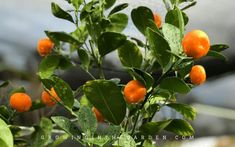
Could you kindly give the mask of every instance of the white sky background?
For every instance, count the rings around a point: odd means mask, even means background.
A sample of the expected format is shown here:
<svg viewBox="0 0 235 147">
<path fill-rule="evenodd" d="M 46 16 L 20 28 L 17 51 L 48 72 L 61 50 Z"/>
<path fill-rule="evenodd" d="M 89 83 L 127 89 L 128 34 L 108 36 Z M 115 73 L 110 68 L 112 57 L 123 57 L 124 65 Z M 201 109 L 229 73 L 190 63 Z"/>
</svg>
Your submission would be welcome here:
<svg viewBox="0 0 235 147">
<path fill-rule="evenodd" d="M 53 0 L 0 0 L 0 54 L 9 66 L 20 69 L 24 68 L 25 57 L 30 55 L 29 50 L 35 49 L 37 44 L 37 39 L 44 37 L 44 30 L 65 31 L 73 30 L 72 23 L 53 17 L 50 11 L 50 4 Z M 197 29 L 201 29 L 207 32 L 211 39 L 211 43 L 226 43 L 230 44 L 231 48 L 228 52 L 235 53 L 233 48 L 235 47 L 233 41 L 235 38 L 235 21 L 234 17 L 235 11 L 235 1 L 231 0 L 198 0 L 198 4 L 186 12 L 190 19 L 187 30 Z M 142 5 L 150 7 L 155 12 L 157 12 L 164 16 L 166 12 L 161 0 L 117 0 L 117 3 L 121 3 L 126 2 L 131 4 L 125 12 L 130 13 L 131 9 Z M 142 38 L 141 35 L 131 23 L 125 31 L 125 32 L 133 36 L 140 38 Z M 54 1 L 62 5 L 63 8 L 69 8 L 63 0 L 56 0 Z M 112 58 L 112 54 L 111 56 L 107 58 Z M 113 61 L 116 63 L 117 59 Z"/>
</svg>

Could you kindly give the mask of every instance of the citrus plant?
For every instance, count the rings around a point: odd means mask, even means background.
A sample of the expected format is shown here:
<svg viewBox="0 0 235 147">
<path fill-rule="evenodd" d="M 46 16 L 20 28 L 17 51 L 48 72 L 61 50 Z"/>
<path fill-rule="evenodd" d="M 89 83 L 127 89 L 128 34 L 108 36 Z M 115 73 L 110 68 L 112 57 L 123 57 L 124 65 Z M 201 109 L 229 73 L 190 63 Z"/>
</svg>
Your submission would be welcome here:
<svg viewBox="0 0 235 147">
<path fill-rule="evenodd" d="M 0 105 L 0 147 L 7 147 L 26 145 L 38 147 L 43 146 L 55 146 L 70 138 L 85 146 L 123 146 L 127 147 L 138 146 L 154 146 L 154 140 L 149 139 L 149 136 L 157 135 L 163 130 L 184 136 L 194 135 L 194 130 L 189 122 L 196 118 L 196 110 L 191 106 L 186 104 L 178 103 L 176 98 L 178 94 L 187 94 L 195 86 L 204 83 L 206 79 L 206 72 L 203 66 L 196 65 L 197 61 L 206 56 L 211 56 L 223 60 L 227 60 L 220 52 L 229 47 L 223 44 L 211 45 L 208 35 L 203 30 L 196 30 L 186 33 L 186 26 L 189 19 L 184 11 L 197 3 L 191 0 L 163 0 L 167 10 L 166 17 L 154 14 L 150 8 L 142 6 L 133 9 L 130 15 L 122 12 L 129 4 L 123 3 L 115 6 L 115 0 L 66 0 L 71 7 L 71 10 L 65 10 L 55 2 L 51 3 L 52 14 L 56 17 L 70 22 L 75 28 L 73 32 L 53 31 L 45 31 L 47 38 L 39 40 L 37 50 L 42 59 L 39 68 L 38 75 L 44 89 L 41 95 L 41 99 L 32 102 L 30 97 L 23 88 L 14 88 L 9 94 L 10 100 L 8 105 Z M 18 126 L 14 122 L 15 117 L 27 111 L 32 111 L 46 107 L 54 107 L 58 105 L 70 113 L 70 117 L 60 116 L 42 117 L 40 123 L 31 127 Z M 110 53 L 116 51 L 124 70 L 133 78 L 125 84 L 115 77 L 107 79 L 103 69 L 104 58 Z M 59 73 L 70 68 L 80 68 L 89 75 L 90 79 L 81 86 L 74 89 L 60 77 Z M 182 114 L 182 119 L 170 118 L 158 121 L 152 118 L 164 107 L 168 107 Z M 146 39 L 140 40 L 122 32 L 127 26 L 130 18 L 137 29 Z M 31 141 L 24 140 L 25 134 L 19 132 L 25 130 L 31 132 L 25 135 L 31 137 Z M 92 74 L 91 68 L 98 68 L 98 76 Z M 11 86 L 7 81 L 2 83 L 0 87 L 4 88 Z M 50 137 L 56 134 L 60 134 L 58 138 Z M 160 73 L 159 77 L 153 73 Z"/>
</svg>

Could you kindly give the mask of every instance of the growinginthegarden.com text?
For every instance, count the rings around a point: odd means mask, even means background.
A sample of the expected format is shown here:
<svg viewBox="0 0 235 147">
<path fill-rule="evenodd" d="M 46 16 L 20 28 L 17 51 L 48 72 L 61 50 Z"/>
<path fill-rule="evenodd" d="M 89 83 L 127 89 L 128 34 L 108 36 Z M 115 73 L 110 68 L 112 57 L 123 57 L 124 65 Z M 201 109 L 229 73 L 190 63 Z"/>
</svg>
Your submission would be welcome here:
<svg viewBox="0 0 235 147">
<path fill-rule="evenodd" d="M 191 140 L 195 139 L 195 136 L 187 136 L 173 135 L 175 136 L 162 135 L 150 136 L 152 135 L 147 136 L 142 135 L 138 136 L 133 136 L 132 138 L 135 140 L 140 140 L 138 139 L 145 140 L 159 140 L 163 141 L 166 140 L 164 141 L 171 140 Z M 105 136 L 101 136 L 93 137 L 93 138 L 86 136 L 79 135 L 75 136 L 71 136 L 70 138 L 73 140 L 80 140 L 82 139 L 91 140 L 89 141 L 94 140 L 103 140 L 108 139 L 106 140 L 112 139 L 110 140 L 115 140 L 119 139 L 119 136 L 114 136 L 116 135 L 111 136 L 107 135 Z M 63 136 L 57 135 L 53 136 L 55 137 L 51 137 L 55 139 L 55 140 L 60 139 L 64 137 L 64 139 L 68 138 Z M 48 136 L 42 135 L 41 137 L 42 141 L 44 139 L 48 139 Z"/>
</svg>

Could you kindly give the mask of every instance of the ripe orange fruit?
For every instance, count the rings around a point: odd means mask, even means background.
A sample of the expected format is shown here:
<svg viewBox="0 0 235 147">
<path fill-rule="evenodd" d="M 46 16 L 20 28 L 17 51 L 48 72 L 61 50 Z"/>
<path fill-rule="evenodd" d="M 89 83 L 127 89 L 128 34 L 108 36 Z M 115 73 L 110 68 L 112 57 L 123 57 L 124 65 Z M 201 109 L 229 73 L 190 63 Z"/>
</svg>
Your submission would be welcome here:
<svg viewBox="0 0 235 147">
<path fill-rule="evenodd" d="M 205 82 L 206 80 L 206 73 L 204 67 L 200 65 L 196 65 L 192 67 L 190 74 L 190 79 L 193 84 L 198 85 L 199 85 Z"/>
<path fill-rule="evenodd" d="M 37 50 L 38 52 L 41 56 L 45 56 L 51 53 L 52 50 L 54 46 L 54 44 L 50 39 L 46 38 L 42 39 L 41 38 L 38 42 Z"/>
<path fill-rule="evenodd" d="M 127 103 L 131 104 L 136 103 L 138 103 L 144 100 L 145 96 L 147 92 L 146 88 L 140 81 L 136 80 L 131 80 L 131 81 L 127 83 L 124 89 L 124 95 L 127 102 Z"/>
<path fill-rule="evenodd" d="M 15 109 L 18 112 L 25 112 L 29 110 L 32 105 L 32 101 L 30 97 L 30 96 L 25 93 L 14 93 L 14 94 L 10 96 L 10 104 L 11 108 Z"/>
<path fill-rule="evenodd" d="M 200 30 L 193 30 L 185 35 L 182 41 L 183 50 L 186 55 L 195 59 L 202 58 L 200 57 L 206 56 L 210 48 L 210 41 L 208 35 L 204 32 Z"/>
<path fill-rule="evenodd" d="M 61 100 L 56 93 L 53 87 L 52 89 L 51 87 L 50 94 L 46 91 L 43 91 L 42 94 L 41 98 L 43 103 L 48 106 L 52 106 L 56 104 L 58 100 L 59 102 Z"/>
<path fill-rule="evenodd" d="M 161 21 L 161 16 L 158 14 L 154 14 L 154 21 L 158 28 L 162 27 L 161 26 L 162 20 Z"/>
<path fill-rule="evenodd" d="M 92 110 L 94 112 L 98 122 L 104 122 L 104 119 L 102 115 L 97 108 L 93 107 Z"/>
</svg>

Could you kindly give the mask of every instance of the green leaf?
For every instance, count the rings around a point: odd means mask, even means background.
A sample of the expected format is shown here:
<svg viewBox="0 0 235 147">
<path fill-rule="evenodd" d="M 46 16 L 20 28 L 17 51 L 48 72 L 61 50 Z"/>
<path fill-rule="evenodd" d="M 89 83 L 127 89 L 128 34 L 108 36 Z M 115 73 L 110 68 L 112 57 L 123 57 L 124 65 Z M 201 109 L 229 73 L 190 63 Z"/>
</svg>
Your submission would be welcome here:
<svg viewBox="0 0 235 147">
<path fill-rule="evenodd" d="M 99 52 L 102 57 L 111 52 L 115 50 L 121 46 L 125 42 L 126 38 L 127 37 L 119 33 L 111 32 L 106 32 L 102 34 L 101 35 L 98 40 L 98 46 Z"/>
<path fill-rule="evenodd" d="M 8 119 L 10 116 L 10 114 L 7 107 L 5 105 L 1 105 L 0 108 L 0 118 L 5 119 L 3 120 L 8 120 Z"/>
<path fill-rule="evenodd" d="M 133 40 L 137 43 L 137 45 L 141 47 L 145 47 L 145 44 L 140 40 L 134 37 L 129 38 Z"/>
<path fill-rule="evenodd" d="M 179 24 L 179 28 L 181 33 L 181 40 L 183 38 L 185 29 L 185 25 L 184 20 L 183 13 L 177 6 L 175 9 L 177 13 L 178 18 L 179 22 L 178 20 Z"/>
<path fill-rule="evenodd" d="M 185 78 L 185 76 L 189 74 L 194 64 L 193 60 L 191 59 L 179 59 L 175 64 L 174 70 L 178 71 L 178 73 L 181 78 Z"/>
<path fill-rule="evenodd" d="M 164 129 L 164 130 L 172 132 L 178 135 L 187 136 L 193 135 L 194 133 L 194 129 L 192 127 L 187 121 L 179 119 L 175 119 L 173 120 L 172 120 L 170 124 L 165 128 Z"/>
<path fill-rule="evenodd" d="M 118 146 L 125 147 L 136 147 L 136 145 L 135 141 L 128 133 L 124 132 L 124 134 L 123 132 L 119 138 L 118 142 Z"/>
<path fill-rule="evenodd" d="M 133 67 L 140 68 L 142 63 L 142 58 L 143 60 L 142 54 L 140 50 L 135 44 L 130 41 L 127 40 L 124 45 L 121 46 L 118 50 L 118 52 L 119 58 L 123 66 L 129 67 Z"/>
<path fill-rule="evenodd" d="M 153 52 L 153 54 L 156 58 L 156 59 L 161 66 L 163 70 L 163 73 L 167 72 L 171 67 L 172 63 L 172 55 L 167 52 L 171 50 L 169 45 L 167 41 L 158 33 L 155 32 L 149 28 L 148 27 L 146 32 L 147 36 L 148 41 L 149 39 L 149 44 L 150 48 Z"/>
<path fill-rule="evenodd" d="M 140 129 L 141 132 L 146 135 L 155 135 L 159 133 L 157 132 L 159 132 L 168 126 L 172 121 L 172 119 L 170 119 L 168 120 L 156 122 L 149 122 L 141 126 Z"/>
<path fill-rule="evenodd" d="M 128 7 L 128 3 L 124 3 L 120 4 L 116 6 L 110 11 L 109 16 L 122 10 Z"/>
<path fill-rule="evenodd" d="M 171 104 L 167 104 L 167 106 L 172 108 L 181 113 L 184 117 L 185 118 L 189 120 L 194 120 L 196 116 L 196 109 L 189 105 L 178 103 L 169 103 Z"/>
<path fill-rule="evenodd" d="M 76 10 L 79 10 L 80 5 L 82 4 L 84 0 L 71 0 L 72 5 L 73 5 Z"/>
<path fill-rule="evenodd" d="M 32 147 L 43 147 L 47 145 L 49 142 L 50 144 L 51 138 L 51 133 L 53 126 L 52 128 L 52 123 L 50 119 L 43 117 L 40 122 L 40 126 L 34 126 L 35 130 L 31 137 L 32 139 Z"/>
<path fill-rule="evenodd" d="M 181 35 L 180 30 L 176 27 L 170 24 L 164 23 L 162 26 L 162 31 L 164 35 L 164 36 L 168 42 L 170 46 L 171 50 L 173 53 L 178 55 L 183 51 L 182 48 L 181 41 L 181 37 L 180 39 Z"/>
<path fill-rule="evenodd" d="M 72 51 L 71 49 L 72 52 L 75 51 L 75 50 L 83 45 L 87 39 L 88 35 L 88 32 L 85 25 L 83 24 L 81 24 L 75 31 L 70 34 L 75 38 L 75 39 L 79 41 L 80 44 L 79 45 L 75 44 L 74 46 L 72 43 L 71 47 Z"/>
<path fill-rule="evenodd" d="M 56 138 L 56 140 L 52 142 L 53 143 L 48 146 L 52 147 L 56 147 L 61 144 L 70 137 L 69 136 L 68 134 L 64 134 L 62 135 L 58 138 Z"/>
<path fill-rule="evenodd" d="M 92 106 L 92 105 L 86 97 L 87 96 L 83 95 L 80 100 L 80 105 L 83 106 L 87 106 L 91 108 Z"/>
<path fill-rule="evenodd" d="M 60 61 L 60 57 L 56 55 L 48 55 L 50 56 L 45 56 L 47 57 L 43 58 L 39 66 L 39 71 L 38 73 L 41 79 L 45 79 L 51 77 L 54 73 L 55 70 L 58 66 Z"/>
<path fill-rule="evenodd" d="M 209 51 L 207 54 L 207 56 L 209 56 L 217 58 L 223 61 L 226 61 L 227 60 L 225 56 L 222 54 L 216 51 L 210 50 Z"/>
<path fill-rule="evenodd" d="M 80 42 L 74 37 L 72 35 L 65 32 L 55 32 L 45 31 L 46 35 L 52 40 L 54 41 L 52 42 L 60 42 L 58 41 L 66 42 L 71 44 L 78 45 L 78 46 L 81 45 L 81 42 Z"/>
<path fill-rule="evenodd" d="M 137 8 L 132 10 L 131 15 L 132 20 L 137 29 L 143 34 L 145 34 L 145 32 L 148 26 L 148 22 L 149 20 L 153 20 L 154 18 L 153 19 L 153 14 L 151 10 L 149 8 L 142 6 L 141 6 Z"/>
<path fill-rule="evenodd" d="M 58 67 L 63 70 L 69 69 L 69 68 L 73 67 L 73 63 L 70 61 L 72 60 L 67 57 L 65 57 L 61 55 L 58 57 L 60 57 L 60 61 Z"/>
<path fill-rule="evenodd" d="M 16 88 L 15 88 L 11 91 L 9 95 L 13 95 L 15 93 L 25 93 L 26 91 L 24 87 L 18 87 Z"/>
<path fill-rule="evenodd" d="M 13 147 L 13 136 L 7 124 L 0 118 L 0 146 L 3 147 Z"/>
<path fill-rule="evenodd" d="M 54 88 L 56 92 L 56 93 L 61 100 L 62 100 L 64 105 L 69 106 L 67 107 L 72 108 L 74 103 L 74 97 L 73 92 L 71 88 L 66 82 L 61 79 L 57 77 L 53 77 L 54 84 L 55 82 Z"/>
<path fill-rule="evenodd" d="M 80 49 L 77 50 L 79 58 L 81 62 L 82 66 L 85 70 L 88 70 L 90 65 L 90 59 L 89 55 L 86 50 Z"/>
<path fill-rule="evenodd" d="M 141 82 L 145 85 L 147 90 L 150 91 L 152 88 L 154 81 L 153 77 L 148 73 L 136 68 L 127 68 L 128 72 L 132 75 L 133 78 Z"/>
<path fill-rule="evenodd" d="M 179 28 L 179 24 L 180 22 L 177 11 L 178 10 L 175 9 L 168 11 L 165 18 L 165 22 L 173 25 Z M 181 11 L 183 17 L 184 23 L 184 25 L 188 25 L 187 24 L 189 20 L 188 16 L 186 15 L 187 14 Z"/>
<path fill-rule="evenodd" d="M 1 83 L 0 84 L 0 88 L 1 88 L 5 87 L 9 85 L 9 81 L 5 81 Z"/>
<path fill-rule="evenodd" d="M 225 44 L 214 44 L 216 45 L 211 45 L 210 48 L 211 52 L 212 50 L 215 51 L 220 52 L 225 50 L 229 48 L 229 46 Z"/>
<path fill-rule="evenodd" d="M 104 117 L 106 119 L 116 125 L 120 124 L 124 118 L 126 113 L 126 104 L 121 91 L 121 88 L 111 81 L 103 80 L 95 80 L 91 81 L 88 81 L 84 86 L 83 91 L 85 94 L 87 98 L 101 113 Z"/>
<path fill-rule="evenodd" d="M 97 127 L 97 122 L 96 117 L 90 107 L 86 106 L 82 106 L 78 112 L 77 114 L 78 120 L 78 122 L 80 126 L 83 131 L 88 137 L 92 137 L 96 131 Z"/>
<path fill-rule="evenodd" d="M 126 14 L 122 13 L 116 13 L 118 14 L 113 14 L 109 16 L 109 17 L 111 23 L 106 27 L 106 31 L 118 32 L 122 32 L 126 27 L 128 23 L 128 16 Z"/>
<path fill-rule="evenodd" d="M 74 23 L 72 16 L 61 8 L 60 7 L 60 6 L 53 2 L 51 4 L 51 8 L 52 12 L 55 17 L 67 20 L 73 23 Z"/>
<path fill-rule="evenodd" d="M 81 132 L 76 124 L 72 122 L 67 118 L 62 116 L 54 116 L 50 118 L 62 129 L 71 136 L 75 136 L 74 137 L 77 138 L 76 136 L 81 135 Z"/>
<path fill-rule="evenodd" d="M 105 8 L 107 9 L 113 6 L 116 1 L 117 0 L 104 0 L 105 2 Z"/>
<path fill-rule="evenodd" d="M 174 77 L 170 77 L 163 79 L 160 84 L 160 88 L 166 89 L 172 91 L 172 92 L 176 92 L 184 94 L 188 93 L 191 89 L 184 81 L 178 78 Z"/>
</svg>

